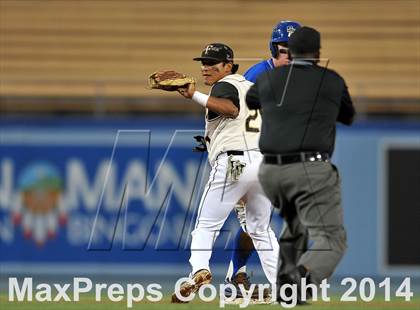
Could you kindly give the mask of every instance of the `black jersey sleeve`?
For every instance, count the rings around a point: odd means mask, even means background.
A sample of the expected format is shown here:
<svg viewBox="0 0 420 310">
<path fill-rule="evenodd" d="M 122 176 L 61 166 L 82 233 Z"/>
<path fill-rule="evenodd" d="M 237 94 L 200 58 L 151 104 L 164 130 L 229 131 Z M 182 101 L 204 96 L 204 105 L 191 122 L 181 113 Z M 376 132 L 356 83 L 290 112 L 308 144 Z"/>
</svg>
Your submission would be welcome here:
<svg viewBox="0 0 420 310">
<path fill-rule="evenodd" d="M 216 97 L 219 98 L 223 98 L 231 100 L 235 106 L 239 109 L 240 109 L 239 99 L 239 95 L 238 91 L 235 86 L 227 82 L 218 82 L 212 88 L 210 96 Z"/>
<path fill-rule="evenodd" d="M 238 108 L 238 112 L 240 109 L 239 99 L 239 95 L 238 91 L 235 86 L 227 82 L 217 82 L 212 88 L 210 95 L 211 96 L 219 98 L 223 98 L 231 100 L 234 105 Z M 211 120 L 218 117 L 219 115 L 215 112 L 214 112 L 210 110 L 208 112 L 208 119 Z"/>
</svg>

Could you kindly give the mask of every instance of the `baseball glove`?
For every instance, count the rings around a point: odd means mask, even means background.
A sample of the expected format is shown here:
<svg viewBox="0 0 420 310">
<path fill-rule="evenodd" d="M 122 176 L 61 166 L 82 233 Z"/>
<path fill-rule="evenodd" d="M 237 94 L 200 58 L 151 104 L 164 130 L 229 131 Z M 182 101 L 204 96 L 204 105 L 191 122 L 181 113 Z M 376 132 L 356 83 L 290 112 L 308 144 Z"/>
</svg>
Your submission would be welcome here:
<svg viewBox="0 0 420 310">
<path fill-rule="evenodd" d="M 148 83 L 149 89 L 159 89 L 167 91 L 176 91 L 180 88 L 187 88 L 188 84 L 195 83 L 194 78 L 186 76 L 187 75 L 171 70 L 163 70 L 155 72 L 149 76 Z"/>
</svg>

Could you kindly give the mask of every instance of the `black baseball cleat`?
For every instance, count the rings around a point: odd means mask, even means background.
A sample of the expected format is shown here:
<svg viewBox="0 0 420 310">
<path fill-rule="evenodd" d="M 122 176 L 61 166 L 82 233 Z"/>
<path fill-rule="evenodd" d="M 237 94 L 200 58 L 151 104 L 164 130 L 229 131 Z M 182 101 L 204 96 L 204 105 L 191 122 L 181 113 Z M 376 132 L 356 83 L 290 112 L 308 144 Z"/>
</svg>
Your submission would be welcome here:
<svg viewBox="0 0 420 310">
<path fill-rule="evenodd" d="M 277 282 L 277 298 L 276 298 L 279 303 L 281 302 L 286 303 L 291 303 L 291 301 L 287 301 L 282 299 L 280 295 L 280 287 L 285 284 L 297 284 L 297 305 L 310 305 L 310 303 L 302 300 L 302 293 L 301 284 L 302 278 L 306 278 L 308 284 L 310 281 L 310 276 L 305 267 L 301 266 L 298 266 L 288 273 L 280 275 Z M 285 296 L 290 297 L 293 293 L 291 288 L 285 289 Z M 307 290 L 306 295 L 306 300 L 312 298 L 311 294 Z"/>
</svg>

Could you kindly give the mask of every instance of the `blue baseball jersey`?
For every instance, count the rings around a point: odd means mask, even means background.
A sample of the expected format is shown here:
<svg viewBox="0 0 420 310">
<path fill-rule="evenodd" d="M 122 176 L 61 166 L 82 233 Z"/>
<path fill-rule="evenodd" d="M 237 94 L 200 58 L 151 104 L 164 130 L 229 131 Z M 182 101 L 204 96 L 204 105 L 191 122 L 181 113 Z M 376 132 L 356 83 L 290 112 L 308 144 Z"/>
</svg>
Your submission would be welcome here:
<svg viewBox="0 0 420 310">
<path fill-rule="evenodd" d="M 255 83 L 259 75 L 264 72 L 275 68 L 274 63 L 273 65 L 273 61 L 271 58 L 267 60 L 264 60 L 254 65 L 247 70 L 244 75 L 245 79 L 254 83 Z"/>
</svg>

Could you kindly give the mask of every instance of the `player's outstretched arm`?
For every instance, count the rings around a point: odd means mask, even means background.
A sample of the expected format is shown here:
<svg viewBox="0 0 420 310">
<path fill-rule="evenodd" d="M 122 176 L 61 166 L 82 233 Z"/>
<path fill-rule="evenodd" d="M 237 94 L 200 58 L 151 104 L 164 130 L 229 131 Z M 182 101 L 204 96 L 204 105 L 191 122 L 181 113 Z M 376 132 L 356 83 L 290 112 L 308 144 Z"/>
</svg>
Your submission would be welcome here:
<svg viewBox="0 0 420 310">
<path fill-rule="evenodd" d="M 239 112 L 238 108 L 235 106 L 231 100 L 223 98 L 219 98 L 211 96 L 210 96 L 208 101 L 207 104 L 207 108 L 212 111 L 215 112 L 220 115 L 231 118 L 235 118 L 238 116 Z"/>
<path fill-rule="evenodd" d="M 214 97 L 215 96 L 209 96 L 196 91 L 195 84 L 189 84 L 187 88 L 181 88 L 177 91 L 186 98 L 192 99 L 212 111 L 222 116 L 231 118 L 235 118 L 239 115 L 239 110 L 230 99 Z"/>
</svg>

